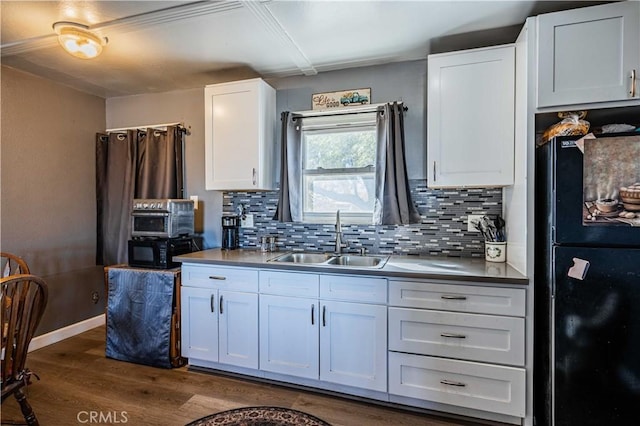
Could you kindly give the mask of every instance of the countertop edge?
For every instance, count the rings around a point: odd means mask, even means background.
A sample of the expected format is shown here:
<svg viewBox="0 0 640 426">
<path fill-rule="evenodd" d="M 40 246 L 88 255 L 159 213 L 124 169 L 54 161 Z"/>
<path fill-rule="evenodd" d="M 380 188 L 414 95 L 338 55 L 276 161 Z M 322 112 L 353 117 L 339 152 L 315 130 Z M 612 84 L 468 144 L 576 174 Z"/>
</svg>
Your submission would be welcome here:
<svg viewBox="0 0 640 426">
<path fill-rule="evenodd" d="M 425 279 L 502 284 L 529 286 L 529 279 L 508 265 L 504 264 L 493 264 L 477 259 L 465 259 L 445 257 L 408 257 L 391 255 L 389 260 L 384 267 L 379 269 L 320 265 L 306 265 L 270 262 L 269 260 L 285 253 L 279 252 L 262 253 L 255 250 L 242 250 L 226 251 L 218 249 L 210 249 L 202 251 L 173 257 L 174 261 L 191 264 L 214 265 L 233 267 L 248 267 L 265 269 L 325 273 L 348 275 L 360 275 L 392 278 Z M 445 273 L 407 270 L 392 266 L 393 262 L 406 260 L 415 261 L 434 261 L 444 261 L 461 264 L 460 269 Z M 481 266 L 504 272 L 504 277 L 496 274 L 474 272 Z M 474 268 L 464 268 L 471 264 Z"/>
</svg>

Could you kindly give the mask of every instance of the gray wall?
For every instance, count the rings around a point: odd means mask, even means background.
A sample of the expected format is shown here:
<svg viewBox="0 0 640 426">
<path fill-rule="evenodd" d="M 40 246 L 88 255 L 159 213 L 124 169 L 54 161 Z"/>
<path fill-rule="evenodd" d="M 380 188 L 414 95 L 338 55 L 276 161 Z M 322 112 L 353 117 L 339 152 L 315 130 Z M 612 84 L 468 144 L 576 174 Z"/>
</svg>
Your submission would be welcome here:
<svg viewBox="0 0 640 426">
<path fill-rule="evenodd" d="M 297 76 L 278 79 L 267 80 L 277 91 L 277 105 L 278 119 L 281 112 L 286 110 L 293 111 L 310 110 L 312 94 L 360 88 L 371 88 L 371 103 L 379 103 L 402 100 L 409 109 L 405 115 L 405 138 L 409 179 L 417 179 L 426 178 L 426 92 L 427 64 L 426 60 L 396 63 L 326 72 L 313 76 Z M 279 132 L 276 144 L 279 154 Z"/>
<path fill-rule="evenodd" d="M 102 268 L 95 266 L 96 222 L 95 179 L 95 131 L 105 128 L 105 99 L 83 93 L 38 77 L 3 66 L 1 84 L 1 158 L 0 249 L 24 257 L 33 274 L 43 277 L 49 284 L 49 302 L 37 334 L 41 334 L 102 314 L 104 305 L 104 287 Z M 95 305 L 91 297 L 95 291 L 101 298 Z"/>
</svg>

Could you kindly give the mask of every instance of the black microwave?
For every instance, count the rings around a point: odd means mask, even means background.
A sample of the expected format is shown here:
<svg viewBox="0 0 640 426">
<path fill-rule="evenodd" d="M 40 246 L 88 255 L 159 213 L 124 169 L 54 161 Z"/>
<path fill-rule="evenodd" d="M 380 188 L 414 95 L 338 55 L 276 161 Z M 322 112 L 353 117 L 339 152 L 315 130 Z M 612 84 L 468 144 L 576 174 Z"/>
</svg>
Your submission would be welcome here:
<svg viewBox="0 0 640 426">
<path fill-rule="evenodd" d="M 181 263 L 172 261 L 173 256 L 185 254 L 195 251 L 193 241 L 190 237 L 183 237 L 179 238 L 147 238 L 133 239 L 128 241 L 128 262 L 130 266 L 157 269 L 166 269 L 178 266 Z"/>
</svg>

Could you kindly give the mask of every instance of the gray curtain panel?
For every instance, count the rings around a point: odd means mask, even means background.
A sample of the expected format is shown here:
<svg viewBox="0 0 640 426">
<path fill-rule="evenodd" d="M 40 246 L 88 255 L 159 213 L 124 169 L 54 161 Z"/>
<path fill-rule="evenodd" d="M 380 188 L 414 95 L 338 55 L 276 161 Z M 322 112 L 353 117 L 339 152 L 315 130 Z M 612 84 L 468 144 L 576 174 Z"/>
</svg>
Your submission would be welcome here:
<svg viewBox="0 0 640 426">
<path fill-rule="evenodd" d="M 301 139 L 302 132 L 300 119 L 293 117 L 292 112 L 286 111 L 281 114 L 282 130 L 280 187 L 278 205 L 273 219 L 282 222 L 302 222 L 301 180 L 302 166 Z"/>
<path fill-rule="evenodd" d="M 393 102 L 384 105 L 377 117 L 377 149 L 373 225 L 391 225 L 419 223 L 421 219 L 411 197 L 406 167 L 404 143 L 404 124 L 403 105 Z"/>
<path fill-rule="evenodd" d="M 96 134 L 96 186 L 97 208 L 97 240 L 96 263 L 104 265 L 128 263 L 128 248 L 127 243 L 131 235 L 131 211 L 133 198 L 181 198 L 183 190 L 183 132 L 178 126 L 169 126 L 165 132 L 149 128 L 145 131 L 137 130 L 129 130 L 124 133 Z"/>
</svg>

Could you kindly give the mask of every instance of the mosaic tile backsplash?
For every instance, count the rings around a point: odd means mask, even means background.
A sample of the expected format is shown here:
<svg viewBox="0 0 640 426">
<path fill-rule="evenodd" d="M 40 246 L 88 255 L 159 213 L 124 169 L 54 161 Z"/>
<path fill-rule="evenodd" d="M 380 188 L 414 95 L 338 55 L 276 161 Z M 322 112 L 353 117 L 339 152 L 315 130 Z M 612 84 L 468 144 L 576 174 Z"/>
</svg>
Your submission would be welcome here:
<svg viewBox="0 0 640 426">
<path fill-rule="evenodd" d="M 410 180 L 413 201 L 417 207 L 421 217 L 421 223 L 409 225 L 342 225 L 343 239 L 349 246 L 343 252 L 357 252 L 364 246 L 369 254 L 415 254 L 457 257 L 484 257 L 484 247 L 481 233 L 467 232 L 467 214 L 486 214 L 493 218 L 502 212 L 502 192 L 501 188 L 489 189 L 452 189 L 438 190 L 428 189 L 425 180 Z M 236 208 L 242 203 L 245 207 L 245 212 L 254 215 L 254 228 L 240 228 L 240 248 L 258 248 L 261 235 L 277 235 L 276 244 L 278 251 L 333 251 L 335 242 L 334 224 L 324 224 L 283 223 L 273 220 L 278 200 L 278 191 L 267 192 L 225 192 L 223 196 L 223 213 L 236 213 Z"/>
</svg>

